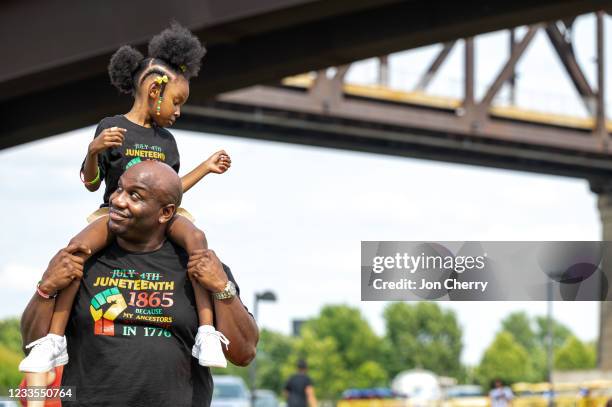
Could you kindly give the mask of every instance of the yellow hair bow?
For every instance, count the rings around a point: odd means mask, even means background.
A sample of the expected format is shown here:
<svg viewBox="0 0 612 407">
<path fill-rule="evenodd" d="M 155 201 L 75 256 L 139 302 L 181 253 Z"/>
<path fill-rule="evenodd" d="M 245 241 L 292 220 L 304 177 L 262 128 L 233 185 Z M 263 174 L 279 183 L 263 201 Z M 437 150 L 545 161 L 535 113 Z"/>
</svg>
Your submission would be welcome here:
<svg viewBox="0 0 612 407">
<path fill-rule="evenodd" d="M 164 76 L 160 76 L 155 79 L 156 82 L 161 85 L 163 83 L 168 83 L 169 79 L 167 75 L 162 75 Z"/>
</svg>

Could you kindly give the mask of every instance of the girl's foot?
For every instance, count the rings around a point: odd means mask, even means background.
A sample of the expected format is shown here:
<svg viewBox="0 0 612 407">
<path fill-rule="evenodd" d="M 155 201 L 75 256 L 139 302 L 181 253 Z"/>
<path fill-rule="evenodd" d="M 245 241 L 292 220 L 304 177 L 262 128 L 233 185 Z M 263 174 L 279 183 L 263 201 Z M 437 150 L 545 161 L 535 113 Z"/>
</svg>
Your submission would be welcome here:
<svg viewBox="0 0 612 407">
<path fill-rule="evenodd" d="M 227 350 L 230 341 L 220 332 L 215 330 L 214 326 L 210 325 L 203 325 L 198 328 L 194 346 L 192 350 L 192 355 L 198 359 L 200 365 L 210 367 L 227 367 L 227 362 L 223 353 L 221 343 L 225 344 Z"/>
<path fill-rule="evenodd" d="M 65 336 L 61 336 L 53 334 L 49 334 L 27 345 L 26 349 L 32 348 L 27 357 L 23 359 L 19 365 L 20 372 L 44 372 L 49 371 L 55 367 L 67 364 L 68 360 L 67 345 Z"/>
</svg>

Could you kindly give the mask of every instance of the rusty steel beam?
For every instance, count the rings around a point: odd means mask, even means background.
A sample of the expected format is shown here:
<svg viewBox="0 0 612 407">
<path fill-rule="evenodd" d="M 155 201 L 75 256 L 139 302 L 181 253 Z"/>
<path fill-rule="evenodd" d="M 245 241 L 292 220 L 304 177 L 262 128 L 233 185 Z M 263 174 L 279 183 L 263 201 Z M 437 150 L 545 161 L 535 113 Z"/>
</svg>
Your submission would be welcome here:
<svg viewBox="0 0 612 407">
<path fill-rule="evenodd" d="M 148 39 L 175 17 L 205 42 L 209 50 L 199 78 L 192 80 L 190 102 L 203 105 L 220 93 L 260 83 L 273 83 L 287 76 L 440 42 L 445 42 L 511 27 L 568 17 L 610 7 L 612 0 L 518 0 L 510 2 L 473 1 L 468 8 L 462 3 L 446 4 L 416 0 L 405 1 L 395 0 L 263 0 L 256 2 L 241 0 L 220 1 L 177 0 L 170 5 L 157 0 L 86 2 L 77 0 L 21 1 L 11 0 L 0 4 L 0 33 L 11 40 L 3 44 L 5 63 L 0 71 L 0 109 L 8 119 L 4 121 L 0 136 L 0 149 L 92 124 L 104 116 L 115 114 L 124 101 L 109 84 L 106 69 L 110 56 L 119 45 L 128 43 L 144 50 Z M 96 95 L 94 110 L 83 110 L 83 101 L 88 99 Z M 137 14 L 142 17 L 135 24 L 132 16 Z"/>
<path fill-rule="evenodd" d="M 593 104 L 596 97 L 595 93 L 588 82 L 575 57 L 571 42 L 567 41 L 555 23 L 549 23 L 545 28 L 547 35 L 569 76 L 577 91 L 582 98 L 589 113 L 593 114 L 595 113 Z"/>
<path fill-rule="evenodd" d="M 442 48 L 434 60 L 420 79 L 415 87 L 415 91 L 424 91 L 428 86 L 435 76 L 439 69 L 447 58 L 457 41 L 451 41 L 443 44 Z"/>
<path fill-rule="evenodd" d="M 612 175 L 612 162 L 610 154 L 603 153 L 588 132 L 496 120 L 491 120 L 481 133 L 475 134 L 465 122 L 451 112 L 429 110 L 345 97 L 341 104 L 329 110 L 303 92 L 288 89 L 257 86 L 243 91 L 232 92 L 205 106 L 187 106 L 181 119 L 181 128 L 253 138 L 413 157 L 584 178 L 591 180 L 609 179 Z"/>
<path fill-rule="evenodd" d="M 474 39 L 472 38 L 465 39 L 464 60 L 464 108 L 468 111 L 475 103 L 474 93 L 475 75 L 475 58 Z"/>
<path fill-rule="evenodd" d="M 516 103 L 516 76 L 515 71 L 516 70 L 512 69 L 511 75 L 508 80 L 509 90 L 509 96 L 510 104 L 513 105 Z M 510 32 L 509 39 L 509 53 L 510 55 L 514 52 L 516 44 L 516 30 L 513 28 L 508 31 Z"/>
<path fill-rule="evenodd" d="M 379 63 L 378 76 L 378 84 L 381 85 L 385 86 L 389 86 L 389 80 L 390 82 L 389 73 L 389 64 L 388 55 L 383 55 L 385 56 L 380 56 L 378 59 Z"/>
<path fill-rule="evenodd" d="M 487 91 L 485 95 L 479 103 L 484 108 L 488 109 L 490 106 L 492 101 L 503 85 L 507 81 L 512 77 L 516 64 L 525 51 L 540 27 L 539 25 L 534 25 L 529 27 L 527 32 L 520 42 L 513 47 L 514 48 L 508 60 Z"/>
<path fill-rule="evenodd" d="M 337 105 L 343 98 L 343 88 L 344 79 L 350 67 L 350 63 L 336 68 L 334 75 L 330 79 L 327 75 L 327 70 L 318 71 L 312 86 L 308 91 L 309 97 L 320 103 L 328 110 L 333 106 Z"/>
<path fill-rule="evenodd" d="M 454 112 L 367 100 L 345 96 L 341 103 L 330 108 L 319 100 L 311 97 L 308 93 L 285 88 L 262 86 L 257 86 L 242 90 L 227 93 L 218 97 L 217 101 L 250 107 L 265 108 L 301 114 L 326 115 L 333 118 L 359 121 L 412 128 L 433 133 L 472 136 L 498 142 L 524 144 L 544 148 L 559 149 L 582 154 L 605 154 L 607 158 L 612 156 L 602 151 L 597 141 L 590 137 L 590 132 L 545 125 L 528 124 L 517 121 L 499 120 L 492 120 L 480 131 L 476 132 L 473 127 Z"/>
<path fill-rule="evenodd" d="M 609 143 L 609 136 L 607 132 L 606 125 L 605 85 L 605 67 L 604 20 L 604 13 L 601 11 L 596 14 L 596 36 L 597 58 L 597 83 L 596 116 L 596 129 L 595 131 L 603 147 L 607 147 Z"/>
</svg>

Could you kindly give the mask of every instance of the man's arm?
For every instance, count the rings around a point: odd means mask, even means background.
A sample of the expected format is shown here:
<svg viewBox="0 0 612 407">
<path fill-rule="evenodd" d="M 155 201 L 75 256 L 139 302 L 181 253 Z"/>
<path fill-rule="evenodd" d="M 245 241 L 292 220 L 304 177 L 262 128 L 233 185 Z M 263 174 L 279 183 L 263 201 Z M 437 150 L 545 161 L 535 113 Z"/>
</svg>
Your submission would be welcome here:
<svg viewBox="0 0 612 407">
<path fill-rule="evenodd" d="M 53 295 L 66 287 L 75 280 L 81 280 L 83 273 L 83 259 L 74 254 L 78 252 L 88 252 L 89 250 L 86 246 L 73 243 L 67 247 L 59 251 L 51 260 L 46 270 L 43 275 L 39 288 L 44 294 Z M 21 331 L 23 346 L 35 340 L 47 335 L 55 306 L 55 298 L 46 299 L 35 292 L 22 315 L 21 322 Z"/>
<path fill-rule="evenodd" d="M 308 401 L 309 407 L 317 407 L 317 402 L 314 390 L 314 388 L 312 385 L 308 385 L 305 389 L 306 396 Z"/>
<path fill-rule="evenodd" d="M 230 341 L 229 350 L 224 349 L 225 357 L 237 366 L 246 366 L 254 359 L 256 352 L 256 347 L 259 337 L 259 332 L 254 318 L 249 314 L 238 296 L 230 299 L 222 300 L 214 300 L 216 329 L 224 334 Z M 223 291 L 228 281 L 228 277 L 219 259 L 212 250 L 203 250 L 190 257 L 188 268 L 189 274 L 199 283 L 211 292 L 218 292 Z"/>
</svg>

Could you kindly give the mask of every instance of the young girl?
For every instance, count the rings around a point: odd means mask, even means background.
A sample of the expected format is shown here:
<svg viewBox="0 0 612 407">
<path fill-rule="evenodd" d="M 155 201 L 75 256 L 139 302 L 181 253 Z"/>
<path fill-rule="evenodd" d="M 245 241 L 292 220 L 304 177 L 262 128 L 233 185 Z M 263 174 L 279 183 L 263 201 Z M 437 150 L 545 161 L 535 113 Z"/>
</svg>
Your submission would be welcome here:
<svg viewBox="0 0 612 407">
<path fill-rule="evenodd" d="M 99 124 L 81 168 L 81 177 L 86 189 L 96 191 L 104 179 L 106 185 L 103 205 L 87 219 L 91 224 L 70 241 L 92 249 L 79 255 L 85 259 L 105 247 L 113 238 L 107 228 L 109 197 L 117 188 L 118 179 L 127 168 L 143 160 L 156 160 L 164 162 L 178 172 L 180 163 L 176 143 L 171 133 L 164 128 L 173 125 L 180 115 L 180 109 L 189 96 L 189 78 L 197 76 L 205 51 L 198 39 L 185 28 L 175 23 L 153 38 L 148 45 L 148 59 L 131 46 L 123 46 L 112 56 L 108 69 L 112 84 L 124 93 L 130 93 L 134 98 L 134 104 L 128 113 L 105 118 Z M 38 294 L 45 298 L 57 297 L 53 316 L 48 335 L 26 346 L 33 349 L 20 365 L 20 370 L 26 372 L 47 372 L 55 367 L 67 364 L 68 358 L 64 334 L 73 302 L 79 287 L 80 281 L 75 281 L 60 293 L 45 292 L 39 285 Z M 221 341 L 227 346 L 230 342 L 213 327 L 213 312 L 210 294 L 196 282 L 192 280 L 199 319 L 199 326 L 192 352 L 202 366 L 227 367 L 221 346 Z M 168 230 L 168 237 L 187 251 L 191 258 L 195 251 L 208 248 L 204 233 L 195 227 L 184 210 L 178 211 L 185 216 L 175 216 Z M 210 172 L 222 174 L 232 165 L 229 156 L 221 149 L 181 179 L 184 193 Z M 109 334 L 101 324 L 97 334 Z M 43 379 L 33 377 L 28 382 L 32 385 Z"/>
</svg>

